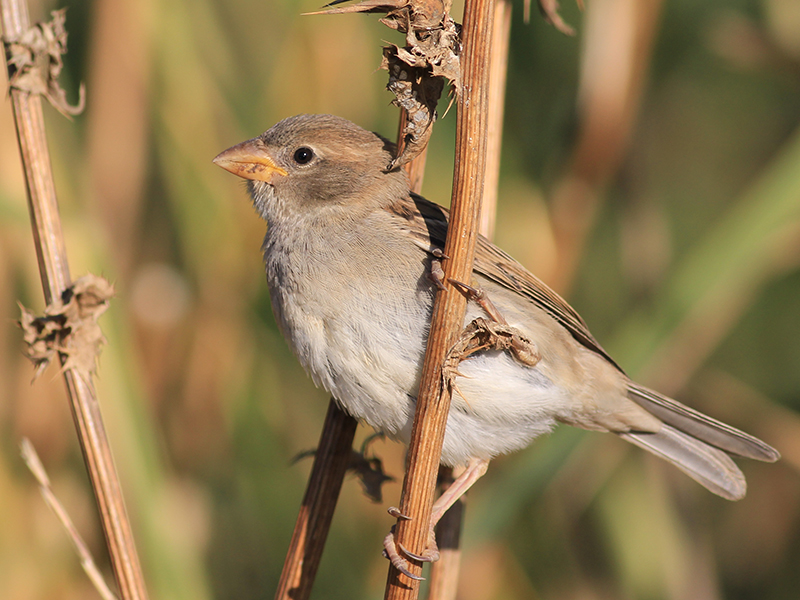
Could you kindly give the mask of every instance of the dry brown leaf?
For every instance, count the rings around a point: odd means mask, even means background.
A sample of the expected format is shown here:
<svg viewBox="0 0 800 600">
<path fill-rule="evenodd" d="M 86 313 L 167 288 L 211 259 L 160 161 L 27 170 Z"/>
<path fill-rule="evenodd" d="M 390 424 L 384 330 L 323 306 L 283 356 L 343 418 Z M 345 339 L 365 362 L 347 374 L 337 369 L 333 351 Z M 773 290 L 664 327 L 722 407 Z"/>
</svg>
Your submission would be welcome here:
<svg viewBox="0 0 800 600">
<path fill-rule="evenodd" d="M 331 14 L 360 13 L 387 13 L 393 10 L 405 7 L 410 4 L 409 0 L 364 0 L 360 3 L 343 7 L 328 8 L 346 2 L 350 0 L 336 0 L 324 6 L 325 10 L 303 13 L 306 15 Z"/>
<path fill-rule="evenodd" d="M 449 15 L 451 0 L 366 0 L 350 6 L 330 8 L 347 0 L 336 0 L 326 6 L 325 10 L 306 14 L 383 13 L 387 15 L 380 21 L 392 29 L 406 34 L 406 46 L 402 48 L 393 44 L 384 49 L 381 67 L 389 71 L 389 82 L 386 88 L 395 95 L 394 104 L 408 112 L 405 129 L 400 133 L 404 142 L 401 154 L 388 166 L 387 170 L 398 168 L 411 161 L 425 149 L 436 117 L 436 107 L 447 79 L 457 95 L 460 91 L 461 81 L 459 55 L 461 50 L 460 37 L 460 27 Z"/>
<path fill-rule="evenodd" d="M 26 345 L 25 355 L 36 365 L 34 380 L 44 371 L 57 354 L 65 355 L 63 370 L 72 369 L 87 380 L 95 371 L 101 347 L 106 341 L 97 322 L 108 306 L 108 301 L 114 294 L 113 286 L 103 278 L 90 274 L 80 278 L 64 291 L 61 298 L 47 306 L 42 317 L 37 317 L 20 303 L 21 317 L 19 324 L 23 331 Z"/>
<path fill-rule="evenodd" d="M 67 41 L 67 33 L 64 27 L 66 8 L 51 12 L 52 21 L 45 23 L 38 23 L 15 38 L 3 37 L 10 74 L 8 87 L 43 96 L 60 112 L 69 118 L 82 112 L 85 105 L 85 88 L 82 83 L 80 87 L 78 104 L 72 107 L 67 100 L 65 92 L 57 80 L 63 68 L 62 55 L 66 53 Z"/>
<path fill-rule="evenodd" d="M 404 142 L 402 153 L 388 166 L 389 170 L 399 167 L 411 161 L 425 149 L 432 131 L 432 125 L 437 116 L 436 107 L 447 80 L 457 95 L 460 91 L 461 79 L 459 54 L 461 50 L 460 27 L 448 14 L 449 6 L 433 0 L 413 4 L 398 10 L 391 11 L 381 21 L 388 26 L 406 34 L 406 45 L 403 49 L 393 44 L 384 49 L 382 65 L 389 73 L 387 88 L 395 95 L 395 104 L 405 109 L 408 114 L 405 129 L 401 132 Z"/>
<path fill-rule="evenodd" d="M 395 95 L 394 105 L 406 110 L 408 117 L 402 133 L 404 142 L 402 153 L 386 167 L 389 171 L 407 164 L 422 152 L 426 146 L 432 132 L 432 125 L 436 118 L 436 107 L 444 86 L 444 81 L 439 77 L 432 77 L 427 66 L 413 66 L 408 63 L 414 60 L 413 54 L 406 59 L 400 57 L 409 53 L 405 50 L 396 46 L 385 47 L 382 67 L 388 70 L 390 75 L 387 89 Z"/>
<path fill-rule="evenodd" d="M 353 472 L 360 482 L 364 493 L 370 500 L 376 503 L 382 502 L 382 487 L 384 483 L 395 480 L 392 476 L 386 474 L 383 468 L 382 460 L 376 456 L 368 456 L 367 450 L 370 443 L 377 437 L 383 437 L 382 434 L 376 434 L 365 439 L 360 451 L 351 449 L 347 470 Z M 292 465 L 302 459 L 316 455 L 316 449 L 301 452 L 292 459 Z"/>
<path fill-rule="evenodd" d="M 382 460 L 377 457 L 367 457 L 365 453 L 356 451 L 354 448 L 351 452 L 350 461 L 348 465 L 348 471 L 355 473 L 361 483 L 364 494 L 372 501 L 376 503 L 382 503 L 382 488 L 383 484 L 390 481 L 394 481 L 393 477 L 386 474 L 383 468 Z"/>
</svg>

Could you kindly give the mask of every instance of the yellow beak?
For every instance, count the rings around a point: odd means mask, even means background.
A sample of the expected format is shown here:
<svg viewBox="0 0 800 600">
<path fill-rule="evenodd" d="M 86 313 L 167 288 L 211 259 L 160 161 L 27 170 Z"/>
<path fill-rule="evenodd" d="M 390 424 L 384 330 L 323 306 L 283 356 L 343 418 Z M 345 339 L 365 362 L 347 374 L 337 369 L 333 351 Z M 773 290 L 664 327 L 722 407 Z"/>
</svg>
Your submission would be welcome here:
<svg viewBox="0 0 800 600">
<path fill-rule="evenodd" d="M 256 145 L 255 140 L 248 140 L 225 150 L 213 159 L 214 163 L 232 173 L 246 179 L 262 181 L 269 183 L 275 175 L 287 176 L 287 171 L 277 165 L 261 148 Z"/>
</svg>

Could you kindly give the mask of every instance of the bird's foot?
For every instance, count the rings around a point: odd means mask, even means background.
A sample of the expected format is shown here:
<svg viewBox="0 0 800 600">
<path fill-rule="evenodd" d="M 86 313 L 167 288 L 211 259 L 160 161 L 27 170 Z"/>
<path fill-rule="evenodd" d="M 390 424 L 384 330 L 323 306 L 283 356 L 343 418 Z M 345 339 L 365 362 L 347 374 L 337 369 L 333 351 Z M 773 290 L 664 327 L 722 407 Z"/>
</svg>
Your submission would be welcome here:
<svg viewBox="0 0 800 600">
<path fill-rule="evenodd" d="M 435 527 L 445 513 L 486 471 L 488 467 L 488 460 L 472 458 L 466 468 L 459 476 L 437 500 L 432 507 L 431 518 L 427 546 L 421 554 L 411 552 L 400 543 L 395 540 L 395 525 L 391 528 L 390 532 L 384 539 L 384 556 L 390 560 L 395 568 L 406 576 L 419 581 L 425 578 L 410 572 L 408 559 L 423 562 L 434 562 L 440 559 L 440 555 L 435 536 Z M 411 520 L 396 507 L 390 507 L 388 511 L 393 517 L 404 520 Z"/>
<path fill-rule="evenodd" d="M 539 362 L 541 356 L 535 344 L 515 328 L 509 325 L 504 317 L 491 301 L 485 291 L 450 278 L 450 282 L 461 290 L 469 300 L 473 300 L 484 310 L 491 320 L 476 319 L 466 327 L 452 351 L 462 354 L 457 362 L 480 350 L 508 350 L 516 360 L 525 365 L 533 367 Z"/>
<path fill-rule="evenodd" d="M 435 540 L 434 525 L 431 523 L 428 544 L 424 551 L 420 554 L 412 552 L 400 543 L 395 540 L 395 536 L 396 526 L 392 526 L 391 530 L 384 539 L 383 544 L 384 548 L 383 553 L 384 557 L 388 558 L 394 567 L 403 574 L 412 579 L 419 581 L 426 579 L 409 571 L 409 559 L 421 562 L 434 562 L 439 560 L 440 554 Z M 399 519 L 410 520 L 410 517 L 403 515 L 395 506 L 388 509 L 389 514 Z"/>
<path fill-rule="evenodd" d="M 445 362 L 444 373 L 448 380 L 452 381 L 459 374 L 457 368 L 459 363 L 478 351 L 491 350 L 509 351 L 516 360 L 526 366 L 533 367 L 541 360 L 541 356 L 535 343 L 528 339 L 517 329 L 506 324 L 494 322 L 483 318 L 476 318 L 464 328 L 460 336 L 447 355 Z"/>
</svg>

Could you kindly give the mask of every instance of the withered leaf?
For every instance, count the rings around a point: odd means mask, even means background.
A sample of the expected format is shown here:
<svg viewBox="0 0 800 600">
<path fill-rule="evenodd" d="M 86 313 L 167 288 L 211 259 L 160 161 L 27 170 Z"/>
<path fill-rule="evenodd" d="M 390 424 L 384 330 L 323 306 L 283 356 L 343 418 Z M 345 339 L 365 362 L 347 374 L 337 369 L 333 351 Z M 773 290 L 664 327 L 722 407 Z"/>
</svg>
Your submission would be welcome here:
<svg viewBox="0 0 800 600">
<path fill-rule="evenodd" d="M 404 143 L 402 153 L 388 165 L 387 170 L 398 168 L 409 162 L 424 150 L 432 132 L 432 125 L 436 118 L 436 107 L 444 86 L 443 80 L 439 77 L 432 77 L 427 66 L 413 66 L 408 63 L 414 61 L 413 55 L 405 59 L 400 57 L 408 52 L 396 46 L 384 47 L 384 60 L 382 66 L 388 70 L 390 74 L 387 89 L 395 95 L 394 104 L 406 110 L 408 116 L 402 134 Z"/>
<path fill-rule="evenodd" d="M 390 73 L 387 89 L 395 95 L 394 104 L 406 110 L 407 118 L 401 135 L 404 143 L 401 154 L 388 166 L 388 170 L 397 168 L 411 161 L 425 149 L 432 132 L 432 125 L 437 117 L 436 108 L 447 80 L 456 94 L 460 92 L 461 83 L 460 60 L 460 26 L 452 20 L 443 5 L 431 1 L 431 14 L 423 14 L 416 3 L 409 7 L 391 12 L 381 22 L 406 34 L 406 46 L 402 48 L 393 44 L 384 48 L 382 66 Z"/>
<path fill-rule="evenodd" d="M 389 71 L 389 81 L 386 88 L 395 95 L 394 104 L 404 109 L 407 113 L 404 130 L 400 132 L 403 143 L 401 153 L 387 166 L 387 170 L 396 169 L 410 162 L 425 149 L 432 131 L 432 125 L 436 118 L 436 107 L 447 80 L 457 95 L 461 87 L 460 62 L 460 26 L 448 15 L 452 0 L 366 0 L 349 6 L 336 6 L 348 0 L 333 0 L 320 11 L 309 14 L 386 13 L 380 21 L 390 28 L 406 34 L 406 45 L 402 48 L 393 44 L 384 49 L 381 67 Z"/>
<path fill-rule="evenodd" d="M 381 459 L 377 457 L 368 457 L 363 453 L 353 449 L 351 452 L 350 462 L 347 469 L 354 472 L 361 483 L 364 494 L 371 500 L 376 503 L 382 502 L 382 488 L 383 484 L 390 481 L 394 481 L 393 477 L 386 474 L 383 468 Z"/>
<path fill-rule="evenodd" d="M 106 341 L 97 322 L 108 306 L 108 301 L 114 294 L 113 286 L 103 278 L 91 274 L 80 278 L 64 291 L 61 297 L 46 307 L 43 316 L 37 317 L 29 310 L 20 304 L 21 316 L 19 323 L 26 343 L 25 354 L 36 366 L 34 380 L 40 375 L 58 354 L 65 356 L 63 370 L 73 369 L 81 376 L 88 380 L 95 371 L 101 347 Z"/>
<path fill-rule="evenodd" d="M 375 456 L 367 456 L 367 448 L 371 441 L 377 437 L 382 437 L 381 433 L 367 438 L 360 451 L 351 449 L 347 470 L 353 472 L 360 481 L 364 494 L 372 501 L 378 503 L 382 502 L 382 487 L 384 483 L 395 480 L 392 476 L 386 474 L 383 469 L 382 460 Z M 292 460 L 292 464 L 302 459 L 316 455 L 316 450 L 306 450 L 295 456 Z"/>
<path fill-rule="evenodd" d="M 78 105 L 73 106 L 67 101 L 65 92 L 57 80 L 63 68 L 62 55 L 66 53 L 67 43 L 67 33 L 65 27 L 66 9 L 52 11 L 52 21 L 45 23 L 38 23 L 15 38 L 3 37 L 10 72 L 8 85 L 12 88 L 43 96 L 61 113 L 68 117 L 79 114 L 83 111 L 85 104 L 85 86 L 80 84 Z"/>
<path fill-rule="evenodd" d="M 364 0 L 357 4 L 341 7 L 329 8 L 347 2 L 350 0 L 335 0 L 324 6 L 324 10 L 304 13 L 306 15 L 333 14 L 360 13 L 387 13 L 396 9 L 405 7 L 409 5 L 409 0 Z"/>
</svg>

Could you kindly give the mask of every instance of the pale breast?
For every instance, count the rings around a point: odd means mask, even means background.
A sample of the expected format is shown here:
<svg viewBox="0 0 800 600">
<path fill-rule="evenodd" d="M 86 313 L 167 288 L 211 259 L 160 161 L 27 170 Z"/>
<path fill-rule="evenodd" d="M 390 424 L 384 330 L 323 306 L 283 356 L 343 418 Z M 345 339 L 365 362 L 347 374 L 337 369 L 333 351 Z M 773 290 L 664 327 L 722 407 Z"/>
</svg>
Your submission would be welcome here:
<svg viewBox="0 0 800 600">
<path fill-rule="evenodd" d="M 346 236 L 336 236 L 335 240 L 305 239 L 300 243 L 269 234 L 265 243 L 265 259 L 273 309 L 287 342 L 316 384 L 331 393 L 354 416 L 392 436 L 400 436 L 413 414 L 413 403 L 416 393 L 432 303 L 431 285 L 425 274 L 425 253 L 409 245 L 405 255 L 389 251 L 384 243 L 380 248 L 368 247 L 350 230 Z"/>
</svg>

